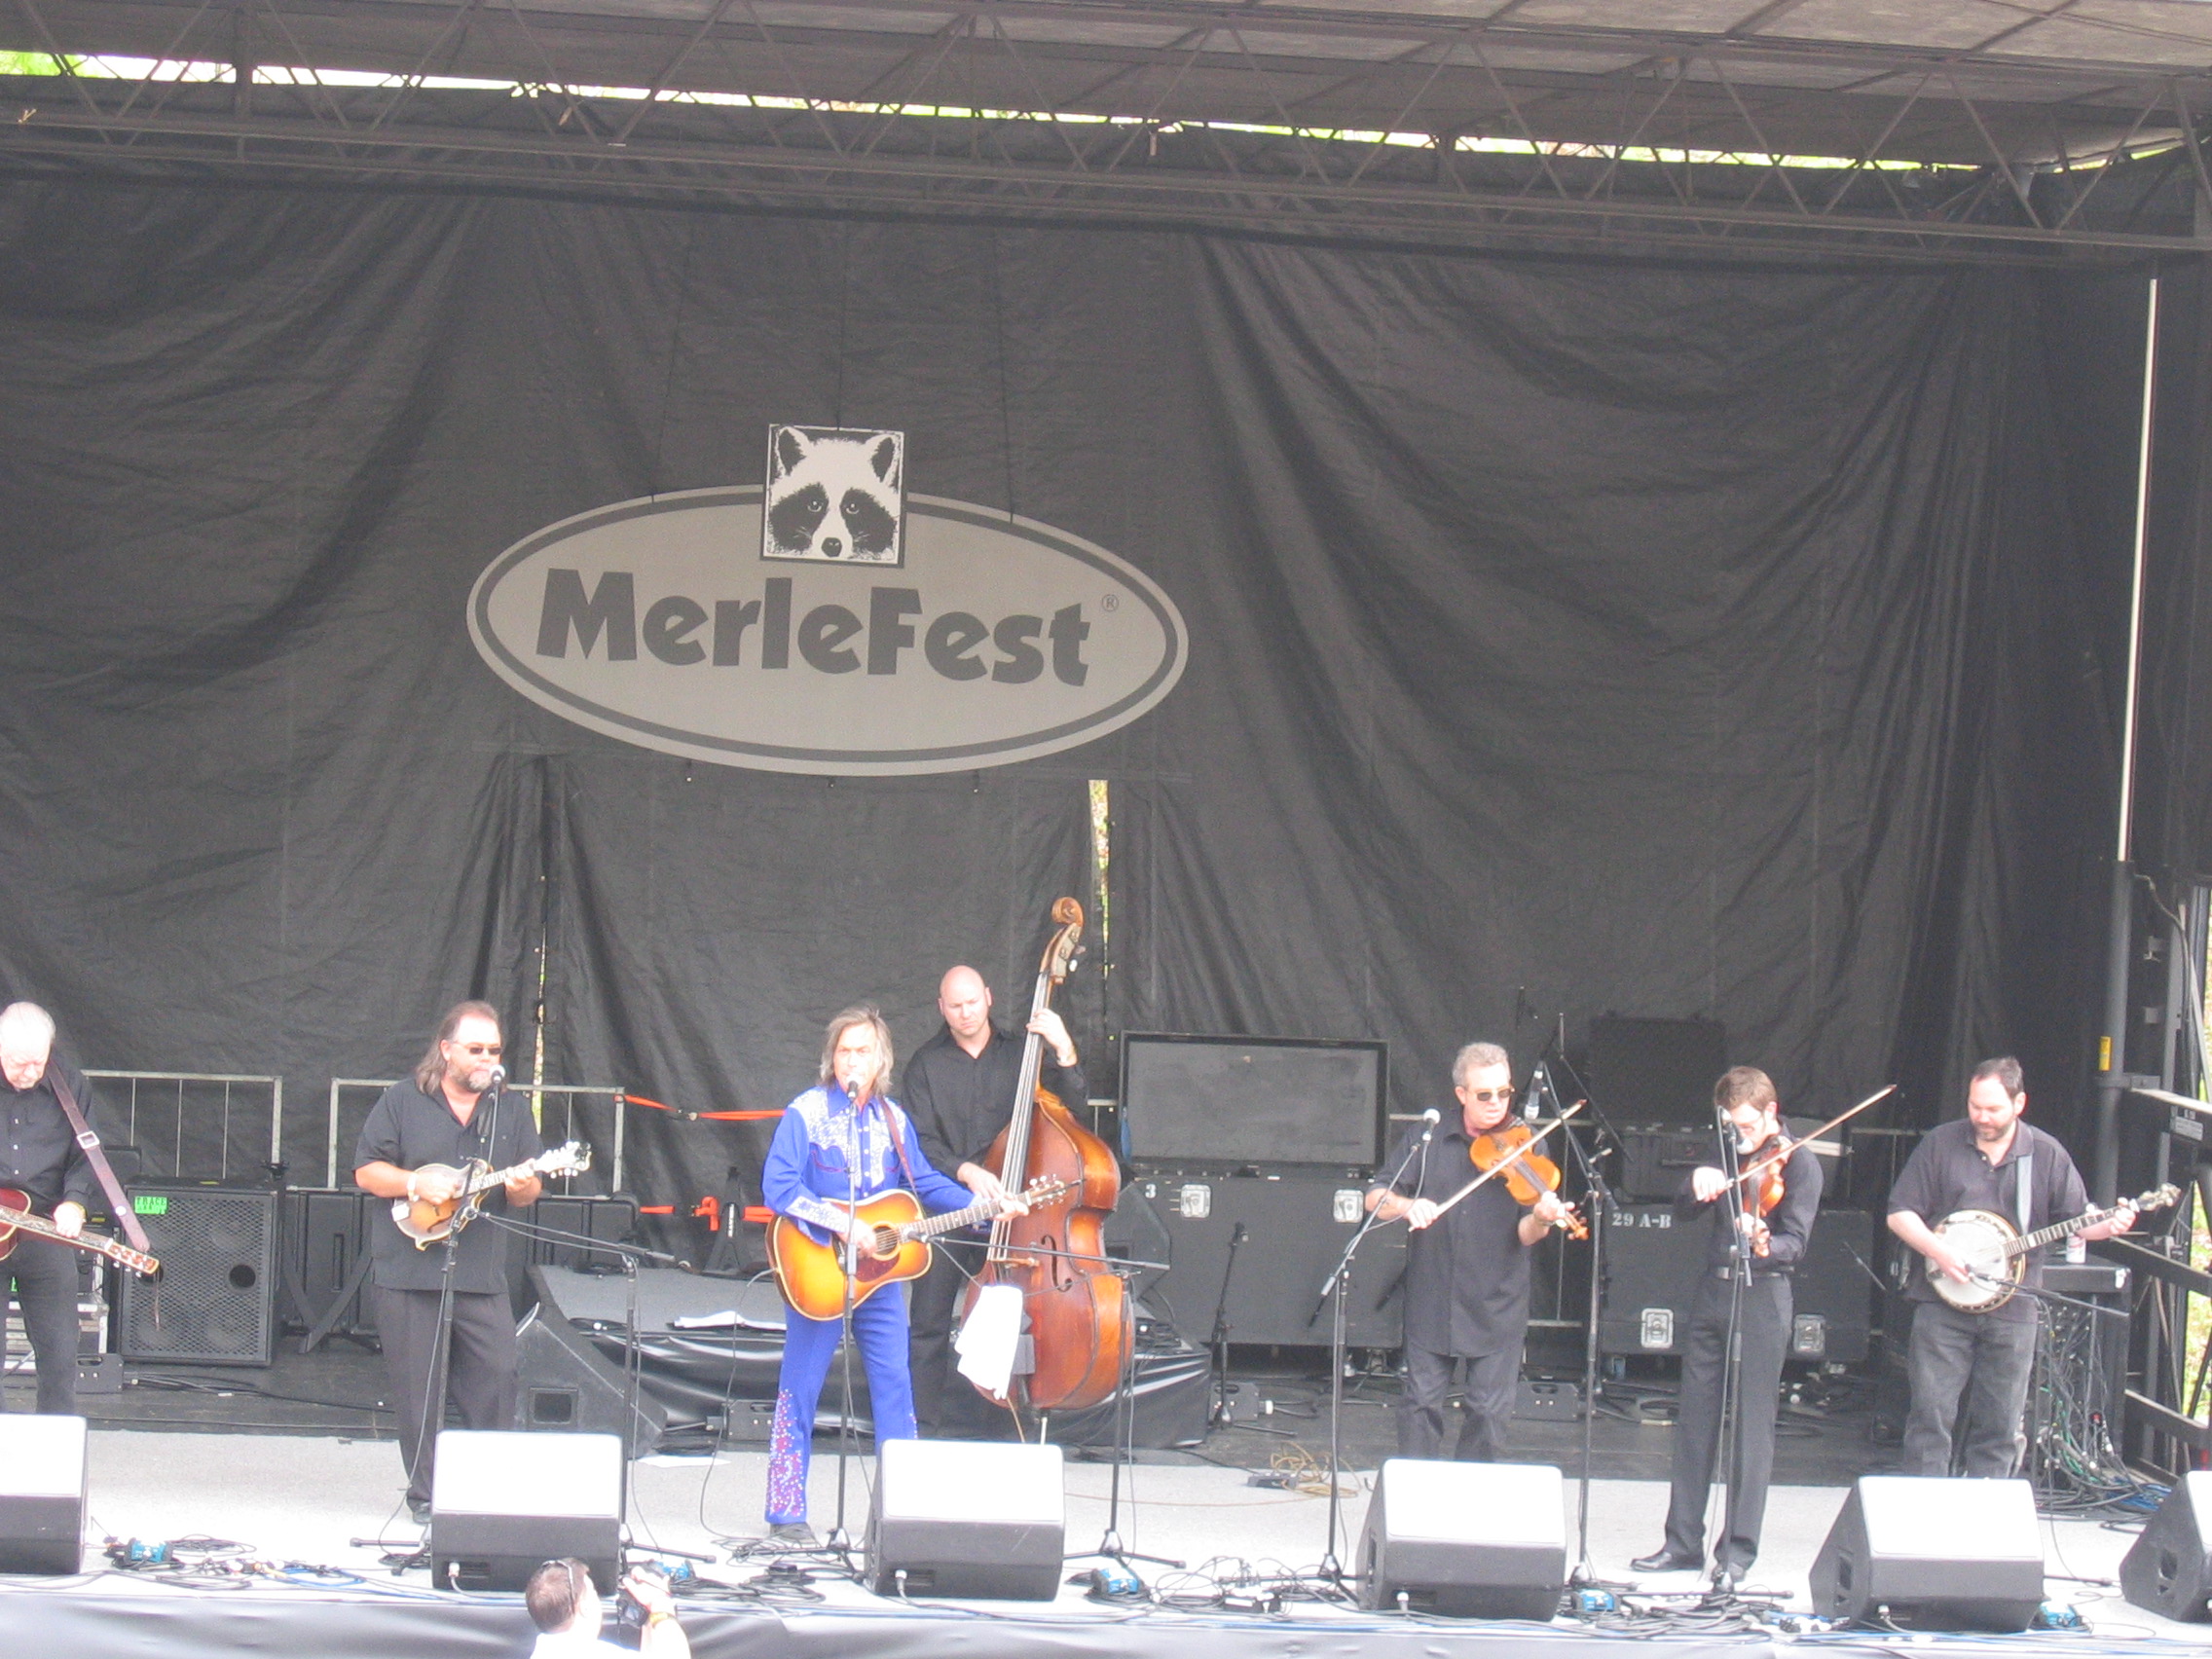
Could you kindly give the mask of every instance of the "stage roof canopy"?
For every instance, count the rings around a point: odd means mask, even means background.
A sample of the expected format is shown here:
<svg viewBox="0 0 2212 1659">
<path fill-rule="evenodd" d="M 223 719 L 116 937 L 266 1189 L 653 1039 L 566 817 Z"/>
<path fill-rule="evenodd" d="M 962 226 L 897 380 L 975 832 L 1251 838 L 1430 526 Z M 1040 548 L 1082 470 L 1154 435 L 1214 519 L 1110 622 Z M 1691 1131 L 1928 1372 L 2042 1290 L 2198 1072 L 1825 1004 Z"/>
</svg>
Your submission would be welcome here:
<svg viewBox="0 0 2212 1659">
<path fill-rule="evenodd" d="M 20 54 L 0 96 L 10 151 L 48 164 L 119 159 L 225 167 L 298 167 L 756 199 L 1252 221 L 1473 240 L 1596 235 L 1906 249 L 2199 246 L 2212 181 L 2194 139 L 2212 91 L 2212 4 L 2192 0 L 20 0 L 0 16 L 0 48 Z"/>
</svg>

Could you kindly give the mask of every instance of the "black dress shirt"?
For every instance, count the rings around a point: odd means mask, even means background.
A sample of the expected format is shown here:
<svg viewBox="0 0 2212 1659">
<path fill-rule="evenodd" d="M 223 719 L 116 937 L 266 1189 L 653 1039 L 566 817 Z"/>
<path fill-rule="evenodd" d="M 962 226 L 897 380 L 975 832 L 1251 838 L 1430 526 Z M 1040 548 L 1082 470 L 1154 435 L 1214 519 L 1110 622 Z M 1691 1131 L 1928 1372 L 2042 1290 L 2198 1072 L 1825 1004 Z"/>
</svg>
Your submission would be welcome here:
<svg viewBox="0 0 2212 1659">
<path fill-rule="evenodd" d="M 24 1191 L 38 1213 L 49 1214 L 58 1201 L 75 1201 L 90 1211 L 105 1208 L 97 1178 L 63 1111 L 50 1080 L 57 1067 L 88 1122 L 118 1163 L 129 1154 L 116 1155 L 114 1125 L 82 1074 L 53 1059 L 47 1076 L 29 1089 L 17 1090 L 0 1079 L 0 1185 Z M 119 1178 L 135 1170 L 118 1169 Z"/>
<path fill-rule="evenodd" d="M 994 1026 L 980 1054 L 971 1057 L 945 1027 L 922 1046 L 906 1061 L 899 1099 L 911 1117 L 925 1154 L 938 1169 L 951 1174 L 964 1162 L 980 1162 L 999 1133 L 1009 1125 L 1014 1106 L 1027 1033 L 1010 1034 Z M 1081 1067 L 1061 1068 L 1046 1044 L 1040 1075 L 1040 1084 L 1072 1110 L 1080 1110 L 1088 1096 Z"/>
<path fill-rule="evenodd" d="M 380 1161 L 409 1171 L 433 1163 L 459 1167 L 475 1158 L 500 1169 L 537 1157 L 544 1150 L 526 1094 L 508 1091 L 498 1102 L 496 1131 L 492 1129 L 493 1097 L 481 1097 L 464 1127 L 442 1094 L 425 1095 L 410 1077 L 390 1086 L 372 1108 L 356 1143 L 355 1168 Z M 437 1291 L 441 1286 L 446 1247 L 441 1242 L 419 1249 L 398 1228 L 387 1205 L 378 1206 L 370 1227 L 376 1284 L 387 1289 Z M 484 1196 L 483 1212 L 460 1235 L 453 1283 L 457 1292 L 490 1292 L 506 1288 L 507 1234 L 490 1219 L 505 1208 L 504 1187 L 496 1187 Z"/>
<path fill-rule="evenodd" d="M 1528 1212 L 1513 1198 L 1501 1174 L 1468 1197 L 1426 1229 L 1411 1231 L 1402 1291 L 1404 1343 L 1436 1353 L 1478 1358 L 1522 1346 L 1530 1302 L 1530 1248 L 1521 1241 L 1518 1225 Z M 1470 1155 L 1471 1142 L 1455 1108 L 1449 1126 L 1439 1126 L 1424 1158 L 1419 1154 L 1393 1190 L 1406 1198 L 1424 1197 L 1441 1203 L 1478 1175 Z M 1401 1136 L 1383 1170 L 1394 1171 L 1423 1131 L 1417 1123 Z"/>
<path fill-rule="evenodd" d="M 1920 1140 L 1893 1187 L 1889 1212 L 1910 1211 L 1931 1227 L 1961 1208 L 1987 1209 L 2003 1216 L 2026 1233 L 2080 1214 L 2089 1207 L 2084 1184 L 2067 1149 L 2053 1137 L 2024 1122 L 2018 1123 L 2004 1159 L 1993 1166 L 1974 1140 L 1971 1121 L 1961 1117 L 1936 1126 Z M 1922 1303 L 1939 1300 L 1924 1270 L 1925 1259 L 1915 1254 L 1905 1289 L 1909 1299 Z M 2035 1298 L 2016 1294 L 1986 1317 L 2031 1322 L 2038 1315 Z M 2023 1283 L 2031 1288 L 2042 1284 L 2042 1248 L 2029 1252 Z M 2021 1216 L 2022 1165 L 2032 1152 L 2024 1225 Z"/>
<path fill-rule="evenodd" d="M 1807 1144 L 1795 1145 L 1782 1166 L 1784 1197 L 1765 1218 L 1770 1236 L 1767 1255 L 1751 1258 L 1753 1276 L 1789 1275 L 1805 1255 L 1823 1191 L 1824 1174 L 1817 1156 Z M 1725 1194 L 1701 1203 L 1693 1194 L 1694 1173 L 1683 1178 L 1676 1198 L 1676 1224 L 1681 1227 L 1705 1223 L 1709 1229 L 1705 1264 L 1709 1271 L 1726 1272 L 1735 1264 L 1730 1228 L 1734 1209 Z M 1754 1154 L 1742 1156 L 1739 1167 L 1747 1167 L 1772 1154 L 1771 1144 Z"/>
</svg>

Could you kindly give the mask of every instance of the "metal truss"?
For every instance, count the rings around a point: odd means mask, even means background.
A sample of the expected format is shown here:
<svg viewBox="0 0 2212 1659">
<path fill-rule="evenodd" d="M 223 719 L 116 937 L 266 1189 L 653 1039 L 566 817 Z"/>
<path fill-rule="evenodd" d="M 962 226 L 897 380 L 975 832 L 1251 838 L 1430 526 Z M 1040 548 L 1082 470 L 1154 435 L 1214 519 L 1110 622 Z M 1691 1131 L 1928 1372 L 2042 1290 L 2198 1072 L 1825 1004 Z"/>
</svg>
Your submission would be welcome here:
<svg viewBox="0 0 2212 1659">
<path fill-rule="evenodd" d="M 1477 21 L 1115 0 L 866 0 L 863 28 L 819 26 L 838 5 L 702 0 L 687 17 L 537 11 L 518 0 L 0 0 L 0 46 L 75 57 L 128 55 L 156 62 L 140 79 L 75 73 L 0 80 L 0 148 L 18 168 L 259 172 L 625 194 L 766 205 L 1183 222 L 1427 242 L 1684 243 L 1720 249 L 2007 260 L 2212 249 L 2212 174 L 2202 149 L 2201 77 L 2087 78 L 2082 65 L 2003 62 L 2012 96 L 1989 95 L 1990 62 L 1975 55 L 1583 29 L 1573 41 L 1646 54 L 1602 75 L 1532 66 L 1506 8 Z M 1826 87 L 1773 86 L 1777 63 L 1802 78 L 1817 56 Z M 2029 98 L 2038 75 L 2067 95 Z"/>
</svg>

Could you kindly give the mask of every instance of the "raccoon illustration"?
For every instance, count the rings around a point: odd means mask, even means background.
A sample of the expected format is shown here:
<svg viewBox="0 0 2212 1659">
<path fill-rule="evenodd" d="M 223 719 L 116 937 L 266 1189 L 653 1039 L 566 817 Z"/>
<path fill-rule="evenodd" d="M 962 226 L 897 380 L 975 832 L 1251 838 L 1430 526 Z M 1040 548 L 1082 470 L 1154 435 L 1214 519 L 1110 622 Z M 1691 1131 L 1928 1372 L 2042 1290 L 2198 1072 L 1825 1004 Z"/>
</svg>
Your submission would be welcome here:
<svg viewBox="0 0 2212 1659">
<path fill-rule="evenodd" d="M 824 560 L 895 566 L 902 564 L 903 433 L 894 431 L 857 430 L 778 425 L 770 427 L 764 506 L 762 557 L 780 559 Z"/>
</svg>

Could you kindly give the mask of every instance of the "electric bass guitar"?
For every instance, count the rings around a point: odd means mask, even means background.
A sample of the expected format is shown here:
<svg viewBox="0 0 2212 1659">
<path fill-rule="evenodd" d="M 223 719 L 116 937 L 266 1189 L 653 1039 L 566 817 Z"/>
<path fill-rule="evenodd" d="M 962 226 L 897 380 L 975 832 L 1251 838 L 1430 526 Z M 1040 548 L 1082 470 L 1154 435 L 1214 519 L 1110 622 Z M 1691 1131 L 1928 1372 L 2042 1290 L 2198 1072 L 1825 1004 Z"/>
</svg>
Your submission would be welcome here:
<svg viewBox="0 0 2212 1659">
<path fill-rule="evenodd" d="M 1967 1312 L 1987 1312 L 2009 1302 L 2025 1277 L 2028 1252 L 2112 1219 L 2126 1206 L 2091 1211 L 2023 1235 L 2008 1218 L 1991 1210 L 1968 1209 L 1951 1213 L 1934 1230 L 1960 1258 L 1971 1275 L 1964 1285 L 1950 1277 L 1931 1259 L 1924 1266 L 1936 1293 L 1951 1307 Z M 2131 1206 L 2140 1214 L 2177 1203 L 2180 1193 L 2169 1183 L 2135 1198 Z"/>
<path fill-rule="evenodd" d="M 463 1183 L 454 1197 L 436 1202 L 424 1198 L 410 1199 L 403 1197 L 391 1200 L 391 1215 L 400 1232 L 421 1250 L 449 1236 L 457 1211 L 467 1198 L 501 1186 L 508 1180 L 530 1175 L 566 1175 L 583 1172 L 590 1167 L 591 1154 L 588 1145 L 571 1141 L 537 1158 L 503 1169 L 492 1170 L 482 1160 L 473 1160 L 462 1168 L 437 1164 L 424 1165 L 415 1174 L 437 1172 L 452 1176 Z"/>
<path fill-rule="evenodd" d="M 100 1255 L 144 1277 L 160 1273 L 162 1264 L 153 1256 L 105 1237 L 90 1234 L 63 1235 L 51 1221 L 32 1212 L 28 1196 L 19 1190 L 0 1188 L 0 1259 L 5 1259 L 13 1250 L 19 1235 L 27 1234 Z"/>
<path fill-rule="evenodd" d="M 847 1278 L 845 1241 L 819 1242 L 793 1217 L 778 1215 L 769 1232 L 768 1248 L 775 1276 L 792 1308 L 811 1318 L 824 1321 L 841 1318 L 848 1301 L 855 1309 L 883 1286 L 918 1277 L 929 1268 L 931 1238 L 994 1219 L 1002 1212 L 999 1203 L 986 1199 L 951 1212 L 927 1217 L 915 1194 L 896 1188 L 862 1203 L 857 1210 L 856 1271 Z M 1021 1196 L 1032 1208 L 1052 1202 L 1070 1191 L 1065 1181 L 1046 1177 L 1032 1183 Z"/>
</svg>

